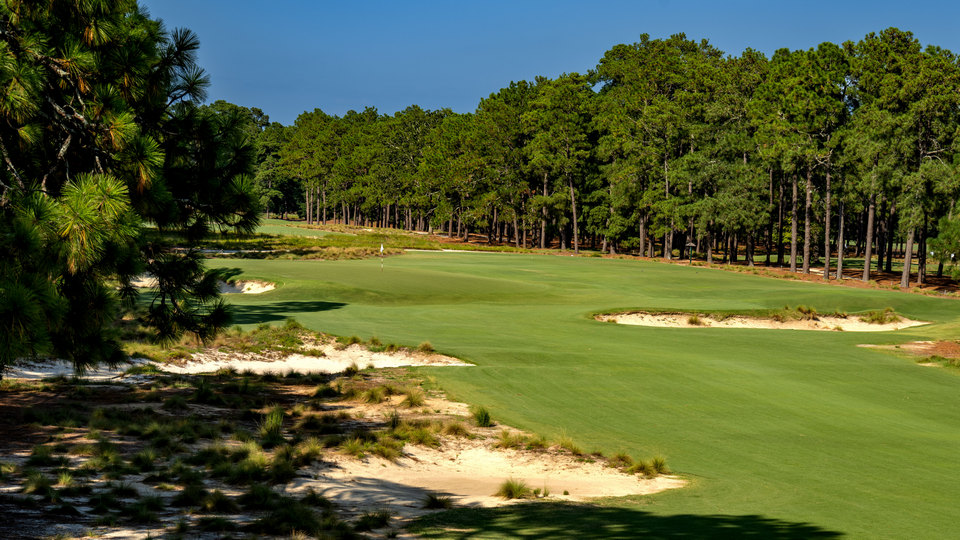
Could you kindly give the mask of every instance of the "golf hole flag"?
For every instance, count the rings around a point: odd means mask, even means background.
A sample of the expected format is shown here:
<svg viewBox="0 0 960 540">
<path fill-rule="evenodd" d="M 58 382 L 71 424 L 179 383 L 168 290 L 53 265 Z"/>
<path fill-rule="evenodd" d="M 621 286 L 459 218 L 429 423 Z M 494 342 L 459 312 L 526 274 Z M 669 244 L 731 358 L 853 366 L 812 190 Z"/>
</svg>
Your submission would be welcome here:
<svg viewBox="0 0 960 540">
<path fill-rule="evenodd" d="M 380 250 L 381 255 L 384 251 L 383 243 L 382 245 L 381 243 Z"/>
</svg>

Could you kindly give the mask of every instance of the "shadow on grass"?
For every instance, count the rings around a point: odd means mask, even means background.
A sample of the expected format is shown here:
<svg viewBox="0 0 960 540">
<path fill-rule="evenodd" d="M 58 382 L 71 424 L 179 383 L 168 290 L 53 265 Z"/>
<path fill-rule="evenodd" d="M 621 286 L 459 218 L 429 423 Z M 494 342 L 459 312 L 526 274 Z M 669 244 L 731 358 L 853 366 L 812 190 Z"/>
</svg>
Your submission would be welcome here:
<svg viewBox="0 0 960 540">
<path fill-rule="evenodd" d="M 289 301 L 272 303 L 240 305 L 234 303 L 231 307 L 234 324 L 253 324 L 279 321 L 298 314 L 305 313 L 319 312 L 339 309 L 347 305 L 346 303 L 315 301 Z"/>
<path fill-rule="evenodd" d="M 450 510 L 420 518 L 408 530 L 425 538 L 449 538 L 462 539 L 485 538 L 567 538 L 628 539 L 749 538 L 786 540 L 816 538 L 839 538 L 843 533 L 823 529 L 812 524 L 791 522 L 755 515 L 658 515 L 636 509 L 563 503 L 526 503 L 498 508 L 467 508 Z"/>
</svg>

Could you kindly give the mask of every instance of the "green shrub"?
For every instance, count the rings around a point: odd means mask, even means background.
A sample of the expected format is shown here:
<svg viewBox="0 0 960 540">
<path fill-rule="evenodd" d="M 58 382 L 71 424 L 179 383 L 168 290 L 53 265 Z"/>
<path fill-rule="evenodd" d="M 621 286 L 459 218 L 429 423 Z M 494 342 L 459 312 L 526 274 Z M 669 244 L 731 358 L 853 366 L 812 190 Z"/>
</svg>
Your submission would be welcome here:
<svg viewBox="0 0 960 540">
<path fill-rule="evenodd" d="M 583 455 L 583 451 L 569 436 L 563 435 L 558 439 L 557 443 L 559 447 L 567 451 L 576 456 L 580 456 Z"/>
<path fill-rule="evenodd" d="M 413 388 L 405 391 L 405 398 L 402 403 L 405 406 L 409 408 L 423 406 L 425 402 L 425 396 L 423 391 L 418 388 Z"/>
<path fill-rule="evenodd" d="M 465 438 L 471 436 L 471 434 L 467 428 L 460 421 L 451 421 L 451 422 L 444 424 L 442 428 L 442 433 L 445 435 Z"/>
<path fill-rule="evenodd" d="M 187 400 L 183 396 L 177 395 L 173 395 L 164 400 L 162 407 L 167 410 L 186 410 L 189 406 Z"/>
<path fill-rule="evenodd" d="M 448 509 L 453 507 L 453 501 L 451 497 L 436 494 L 431 492 L 432 493 L 427 493 L 423 500 L 422 508 L 426 509 Z"/>
<path fill-rule="evenodd" d="M 698 326 L 703 325 L 703 322 L 700 317 L 696 314 L 693 314 L 688 317 L 687 322 L 689 325 Z"/>
<path fill-rule="evenodd" d="M 512 433 L 505 429 L 500 432 L 497 442 L 494 445 L 494 447 L 507 449 L 512 448 L 518 449 L 524 447 L 527 442 L 527 438 L 523 435 L 519 433 Z"/>
<path fill-rule="evenodd" d="M 670 471 L 666 463 L 666 459 L 661 456 L 656 456 L 651 460 L 651 465 L 656 474 L 669 474 Z"/>
<path fill-rule="evenodd" d="M 625 453 L 620 452 L 611 457 L 608 461 L 608 466 L 615 468 L 627 468 L 633 465 L 633 461 L 632 457 Z"/>
<path fill-rule="evenodd" d="M 435 349 L 429 341 L 424 341 L 418 345 L 417 350 L 422 353 L 426 353 L 429 354 L 435 352 Z"/>
<path fill-rule="evenodd" d="M 365 532 L 385 527 L 388 525 L 391 517 L 391 512 L 384 510 L 379 510 L 374 512 L 368 512 L 361 515 L 358 519 L 354 527 L 357 532 Z"/>
<path fill-rule="evenodd" d="M 268 448 L 285 442 L 282 432 L 282 429 L 285 413 L 282 407 L 278 406 L 273 406 L 264 417 L 259 426 L 259 431 L 262 445 Z"/>
<path fill-rule="evenodd" d="M 897 315 L 892 307 L 887 307 L 882 310 L 869 311 L 859 317 L 861 321 L 871 324 L 885 324 L 898 322 L 902 319 Z"/>
<path fill-rule="evenodd" d="M 491 427 L 495 425 L 488 410 L 484 407 L 480 406 L 475 406 L 471 408 L 471 413 L 475 423 L 479 427 Z"/>
<path fill-rule="evenodd" d="M 227 496 L 219 490 L 214 490 L 204 498 L 200 506 L 202 511 L 210 513 L 228 513 L 230 514 L 239 512 L 239 506 L 234 500 Z"/>
<path fill-rule="evenodd" d="M 187 486 L 171 500 L 171 505 L 178 507 L 193 507 L 200 506 L 210 493 L 204 488 L 202 484 L 192 484 Z"/>
<path fill-rule="evenodd" d="M 500 486 L 498 490 L 494 495 L 507 499 L 522 499 L 532 497 L 532 490 L 523 480 L 516 480 L 511 478 L 503 482 Z"/>
</svg>

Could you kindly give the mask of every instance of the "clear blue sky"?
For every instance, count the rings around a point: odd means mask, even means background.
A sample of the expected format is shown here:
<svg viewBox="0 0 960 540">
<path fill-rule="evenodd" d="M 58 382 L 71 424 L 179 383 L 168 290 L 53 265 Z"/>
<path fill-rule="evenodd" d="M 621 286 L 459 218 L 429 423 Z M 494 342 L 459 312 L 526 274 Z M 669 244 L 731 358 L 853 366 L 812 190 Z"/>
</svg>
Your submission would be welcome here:
<svg viewBox="0 0 960 540">
<path fill-rule="evenodd" d="M 200 62 L 211 76 L 210 100 L 223 99 L 240 105 L 261 107 L 273 120 L 290 125 L 301 112 L 318 108 L 335 115 L 370 105 L 389 115 L 414 103 L 428 109 L 450 108 L 460 113 L 474 110 L 480 99 L 516 80 L 590 70 L 613 44 L 637 42 L 642 32 L 658 38 L 681 32 L 694 39 L 705 38 L 726 53 L 737 55 L 748 47 L 770 54 L 778 48 L 805 49 L 826 41 L 858 40 L 867 33 L 892 26 L 912 31 L 924 45 L 934 44 L 960 53 L 960 2 L 920 1 L 686 0 L 584 1 L 500 0 L 394 1 L 224 0 L 141 0 L 154 18 L 162 18 L 169 28 L 186 27 L 196 31 L 201 41 Z"/>
</svg>

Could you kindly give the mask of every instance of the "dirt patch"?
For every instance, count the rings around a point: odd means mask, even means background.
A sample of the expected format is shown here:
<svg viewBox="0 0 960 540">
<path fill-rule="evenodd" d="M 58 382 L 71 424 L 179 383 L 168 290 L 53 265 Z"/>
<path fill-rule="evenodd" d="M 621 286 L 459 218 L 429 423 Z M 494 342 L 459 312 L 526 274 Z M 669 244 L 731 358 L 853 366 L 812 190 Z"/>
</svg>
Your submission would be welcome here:
<svg viewBox="0 0 960 540">
<path fill-rule="evenodd" d="M 955 365 L 960 358 L 960 342 L 954 341 L 915 341 L 906 343 L 893 345 L 885 345 L 865 344 L 859 345 L 860 347 L 901 352 L 916 357 L 941 360 L 937 361 L 920 362 L 919 365 L 925 366 L 938 367 L 943 365 L 942 361 L 946 360 Z"/>
<path fill-rule="evenodd" d="M 902 318 L 898 321 L 879 324 L 866 322 L 855 316 L 842 317 L 832 316 L 820 316 L 809 319 L 790 319 L 778 320 L 771 318 L 759 318 L 740 316 L 734 316 L 722 318 L 715 318 L 708 315 L 689 313 L 666 313 L 633 312 L 628 313 L 600 315 L 595 318 L 599 321 L 630 325 L 676 328 L 702 328 L 706 327 L 731 328 L 806 330 L 868 332 L 877 332 L 898 330 L 930 323 Z"/>
</svg>

